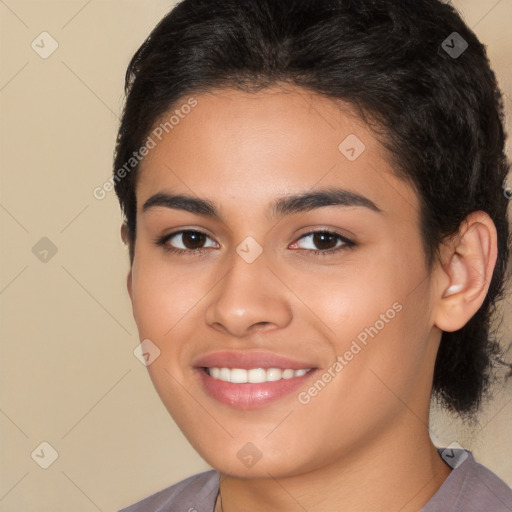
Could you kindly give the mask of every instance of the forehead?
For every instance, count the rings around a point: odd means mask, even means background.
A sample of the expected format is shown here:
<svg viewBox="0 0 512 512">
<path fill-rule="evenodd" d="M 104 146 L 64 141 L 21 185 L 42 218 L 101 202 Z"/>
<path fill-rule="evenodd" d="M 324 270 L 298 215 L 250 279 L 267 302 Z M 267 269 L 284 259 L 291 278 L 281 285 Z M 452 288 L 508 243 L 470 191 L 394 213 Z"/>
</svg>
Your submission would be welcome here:
<svg viewBox="0 0 512 512">
<path fill-rule="evenodd" d="M 246 205 L 266 205 L 273 197 L 310 190 L 317 186 L 337 186 L 367 196 L 382 204 L 410 206 L 415 210 L 417 206 L 416 196 L 411 187 L 394 175 L 390 156 L 378 141 L 368 125 L 357 116 L 349 104 L 322 96 L 298 87 L 278 86 L 256 92 L 246 92 L 230 89 L 216 90 L 192 96 L 196 103 L 193 109 L 184 108 L 180 116 L 174 116 L 174 123 L 165 125 L 173 113 L 189 102 L 189 95 L 178 102 L 154 127 L 161 131 L 160 139 L 154 135 L 155 145 L 140 166 L 137 189 L 138 210 L 148 197 L 164 190 L 209 198 L 220 204 L 243 198 Z"/>
</svg>

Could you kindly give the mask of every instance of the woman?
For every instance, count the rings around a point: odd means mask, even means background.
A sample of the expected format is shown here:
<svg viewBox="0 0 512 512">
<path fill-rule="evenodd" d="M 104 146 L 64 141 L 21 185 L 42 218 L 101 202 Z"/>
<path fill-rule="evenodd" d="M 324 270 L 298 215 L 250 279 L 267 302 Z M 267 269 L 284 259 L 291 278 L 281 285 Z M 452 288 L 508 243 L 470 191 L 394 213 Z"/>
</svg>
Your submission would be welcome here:
<svg viewBox="0 0 512 512">
<path fill-rule="evenodd" d="M 128 512 L 176 510 L 203 511 L 385 511 L 512 510 L 512 490 L 463 449 L 436 450 L 429 435 L 429 403 L 435 397 L 450 410 L 471 419 L 490 384 L 492 364 L 500 352 L 489 331 L 492 314 L 503 289 L 509 251 L 502 101 L 483 46 L 451 7 L 436 0 L 380 1 L 314 0 L 184 0 L 161 21 L 133 58 L 127 71 L 127 97 L 118 139 L 113 180 L 126 221 L 121 233 L 130 250 L 129 292 L 149 374 L 163 402 L 191 444 L 215 470 L 193 476 L 124 510 Z"/>
</svg>

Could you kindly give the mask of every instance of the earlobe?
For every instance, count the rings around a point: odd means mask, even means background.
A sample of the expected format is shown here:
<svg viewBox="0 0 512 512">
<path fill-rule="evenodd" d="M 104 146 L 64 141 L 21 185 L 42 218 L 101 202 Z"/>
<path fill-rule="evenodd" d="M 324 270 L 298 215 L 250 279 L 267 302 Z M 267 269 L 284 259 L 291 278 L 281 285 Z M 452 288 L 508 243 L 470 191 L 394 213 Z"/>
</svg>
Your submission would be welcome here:
<svg viewBox="0 0 512 512">
<path fill-rule="evenodd" d="M 121 238 L 124 244 L 127 245 L 129 244 L 129 240 L 128 227 L 126 223 L 123 223 L 121 227 Z"/>
<path fill-rule="evenodd" d="M 131 301 L 132 299 L 132 271 L 131 268 L 127 276 L 127 288 Z"/>
<path fill-rule="evenodd" d="M 130 247 L 130 240 L 128 227 L 126 223 L 123 223 L 121 227 L 121 237 L 125 245 L 129 245 Z M 131 300 L 132 298 L 132 271 L 131 268 L 127 276 L 127 289 Z M 130 249 L 131 251 L 131 246 Z"/>
<path fill-rule="evenodd" d="M 443 274 L 438 291 L 438 303 L 436 308 L 434 321 L 436 326 L 443 331 L 451 332 L 461 329 L 479 309 L 485 299 L 493 273 L 497 257 L 497 235 L 495 226 L 491 218 L 485 212 L 475 212 L 468 216 L 462 225 L 458 235 L 448 247 L 444 255 L 444 263 L 440 269 Z"/>
</svg>

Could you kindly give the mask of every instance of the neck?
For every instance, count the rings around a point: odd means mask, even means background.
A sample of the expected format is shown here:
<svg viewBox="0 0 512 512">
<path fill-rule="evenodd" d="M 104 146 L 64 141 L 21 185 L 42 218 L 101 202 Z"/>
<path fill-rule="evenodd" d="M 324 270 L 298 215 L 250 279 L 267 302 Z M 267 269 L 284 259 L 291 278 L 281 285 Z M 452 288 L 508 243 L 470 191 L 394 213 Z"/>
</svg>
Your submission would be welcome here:
<svg viewBox="0 0 512 512">
<path fill-rule="evenodd" d="M 332 463 L 310 472 L 298 475 L 257 479 L 242 479 L 221 474 L 220 493 L 215 512 L 236 512 L 240 510 L 251 512 L 264 510 L 270 512 L 297 512 L 303 510 L 322 512 L 341 510 L 356 512 L 400 510 L 400 512 L 416 512 L 424 506 L 436 492 L 449 475 L 450 469 L 441 459 L 430 439 L 427 428 L 414 418 L 418 428 L 412 428 L 411 421 L 403 423 L 403 428 L 394 429 L 391 439 L 386 434 Z"/>
</svg>

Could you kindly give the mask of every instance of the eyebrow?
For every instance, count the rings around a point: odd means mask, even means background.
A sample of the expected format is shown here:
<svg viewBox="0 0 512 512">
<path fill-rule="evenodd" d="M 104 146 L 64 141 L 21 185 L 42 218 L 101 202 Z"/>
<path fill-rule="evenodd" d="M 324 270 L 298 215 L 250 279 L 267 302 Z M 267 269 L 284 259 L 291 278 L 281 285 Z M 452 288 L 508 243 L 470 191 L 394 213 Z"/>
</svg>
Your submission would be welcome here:
<svg viewBox="0 0 512 512">
<path fill-rule="evenodd" d="M 295 213 L 304 212 L 319 208 L 328 206 L 363 207 L 378 213 L 382 213 L 381 209 L 370 199 L 359 194 L 344 189 L 331 187 L 319 190 L 284 196 L 273 201 L 270 206 L 269 219 L 278 218 Z M 144 204 L 142 208 L 143 213 L 154 207 L 161 207 L 182 210 L 220 220 L 221 216 L 215 204 L 209 200 L 180 194 L 172 194 L 165 192 L 159 192 L 150 197 Z"/>
</svg>

